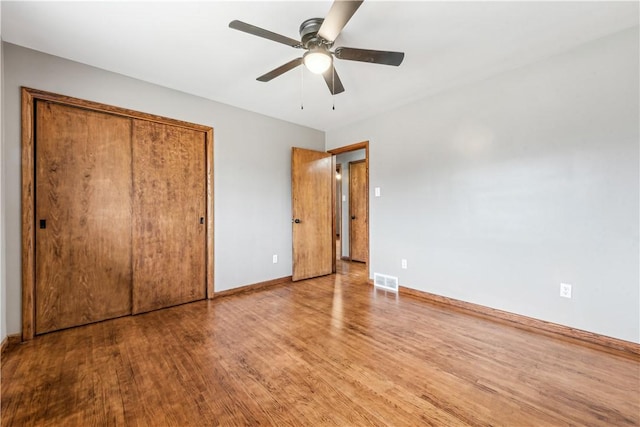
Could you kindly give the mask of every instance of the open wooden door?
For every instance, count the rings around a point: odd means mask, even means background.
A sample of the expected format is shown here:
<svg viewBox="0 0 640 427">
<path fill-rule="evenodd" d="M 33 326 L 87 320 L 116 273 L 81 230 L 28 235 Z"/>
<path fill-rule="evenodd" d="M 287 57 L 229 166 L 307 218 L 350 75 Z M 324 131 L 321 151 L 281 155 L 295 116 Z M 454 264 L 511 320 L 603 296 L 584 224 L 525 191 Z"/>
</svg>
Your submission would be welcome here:
<svg viewBox="0 0 640 427">
<path fill-rule="evenodd" d="M 316 277 L 333 273 L 335 269 L 335 251 L 333 221 L 333 187 L 334 167 L 332 154 L 294 147 L 292 151 L 292 223 L 293 245 L 293 271 L 292 276 L 294 281 Z"/>
</svg>

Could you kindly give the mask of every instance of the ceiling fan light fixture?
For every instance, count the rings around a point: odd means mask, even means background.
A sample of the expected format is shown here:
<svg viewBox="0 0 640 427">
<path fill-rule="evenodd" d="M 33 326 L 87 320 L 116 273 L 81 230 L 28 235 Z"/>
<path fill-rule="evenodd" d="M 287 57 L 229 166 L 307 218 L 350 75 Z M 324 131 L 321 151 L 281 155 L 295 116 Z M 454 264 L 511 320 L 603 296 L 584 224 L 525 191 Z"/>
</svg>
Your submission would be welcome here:
<svg viewBox="0 0 640 427">
<path fill-rule="evenodd" d="M 317 74 L 321 74 L 328 70 L 332 63 L 332 58 L 330 53 L 322 49 L 317 48 L 307 51 L 303 56 L 303 61 L 306 67 L 313 73 Z"/>
<path fill-rule="evenodd" d="M 268 82 L 293 69 L 304 64 L 312 73 L 322 75 L 324 80 L 332 95 L 341 94 L 345 89 L 333 65 L 334 57 L 341 60 L 356 61 L 394 66 L 398 66 L 403 62 L 404 52 L 384 51 L 342 47 L 338 47 L 333 50 L 336 39 L 364 0 L 333 0 L 331 7 L 325 18 L 311 18 L 304 21 L 299 27 L 300 41 L 235 19 L 229 23 L 229 28 L 299 49 L 304 49 L 304 54 L 260 76 L 256 80 L 262 82 Z"/>
</svg>

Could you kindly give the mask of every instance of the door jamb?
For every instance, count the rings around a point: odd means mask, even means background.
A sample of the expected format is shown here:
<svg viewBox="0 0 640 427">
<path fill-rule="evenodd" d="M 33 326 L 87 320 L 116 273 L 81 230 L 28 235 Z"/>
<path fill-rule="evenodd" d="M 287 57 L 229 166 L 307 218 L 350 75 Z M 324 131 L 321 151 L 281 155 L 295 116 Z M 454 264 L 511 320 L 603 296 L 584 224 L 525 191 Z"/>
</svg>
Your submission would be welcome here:
<svg viewBox="0 0 640 427">
<path fill-rule="evenodd" d="M 336 193 L 335 197 L 336 203 L 335 209 L 336 223 L 334 242 L 334 245 L 339 235 L 341 242 L 343 238 L 342 227 L 343 222 L 342 207 L 343 206 L 342 199 L 342 177 L 343 173 L 341 164 L 336 164 L 336 181 L 341 181 L 336 183 L 335 187 L 336 189 Z M 335 259 L 342 258 L 342 248 L 340 243 L 340 248 L 336 247 Z M 337 178 L 338 174 L 340 175 L 340 179 Z"/>
</svg>

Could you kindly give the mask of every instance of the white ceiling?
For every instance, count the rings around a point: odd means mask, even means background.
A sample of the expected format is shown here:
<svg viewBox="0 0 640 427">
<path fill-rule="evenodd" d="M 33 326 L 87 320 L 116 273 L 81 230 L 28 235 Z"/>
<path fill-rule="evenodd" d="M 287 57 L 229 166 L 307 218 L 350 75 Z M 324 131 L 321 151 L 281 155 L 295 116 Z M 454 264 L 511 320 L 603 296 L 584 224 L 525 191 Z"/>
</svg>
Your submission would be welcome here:
<svg viewBox="0 0 640 427">
<path fill-rule="evenodd" d="M 228 28 L 228 22 L 237 19 L 297 39 L 300 22 L 312 17 L 325 17 L 332 1 L 289 1 L 127 2 L 20 2 L 2 1 L 2 37 L 5 41 L 295 123 L 322 130 L 329 130 L 449 88 L 485 78 L 638 24 L 638 2 L 448 2 L 416 1 L 410 2 L 369 0 L 364 2 L 338 38 L 335 45 L 369 49 L 405 51 L 405 60 L 400 67 L 336 60 L 336 68 L 347 91 L 335 97 L 336 110 L 332 111 L 332 98 L 322 78 L 305 71 L 302 90 L 302 66 L 266 83 L 256 81 L 256 77 L 300 55 L 300 50 Z M 304 110 L 299 109 L 303 98 Z"/>
</svg>

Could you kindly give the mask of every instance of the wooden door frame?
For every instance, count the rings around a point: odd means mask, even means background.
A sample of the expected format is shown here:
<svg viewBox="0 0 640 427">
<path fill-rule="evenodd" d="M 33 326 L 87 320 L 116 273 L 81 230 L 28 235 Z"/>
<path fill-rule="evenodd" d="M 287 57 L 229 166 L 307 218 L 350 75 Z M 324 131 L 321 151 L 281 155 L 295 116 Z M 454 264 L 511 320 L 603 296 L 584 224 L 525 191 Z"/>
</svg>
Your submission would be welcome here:
<svg viewBox="0 0 640 427">
<path fill-rule="evenodd" d="M 206 180 L 206 223 L 207 227 L 206 242 L 206 298 L 211 299 L 214 295 L 214 223 L 213 128 L 169 118 L 61 95 L 30 88 L 21 87 L 21 170 L 22 184 L 21 192 L 22 256 L 22 341 L 33 339 L 35 332 L 35 157 L 34 122 L 35 104 L 38 100 L 58 103 L 64 105 L 110 114 L 186 128 L 203 132 L 205 136 L 205 146 Z"/>
<path fill-rule="evenodd" d="M 365 149 L 366 179 L 366 210 L 367 222 L 366 226 L 367 240 L 367 250 L 366 265 L 368 270 L 370 263 L 370 247 L 371 241 L 370 237 L 369 198 L 369 142 L 368 140 L 329 150 L 326 152 L 333 154 L 334 158 L 338 155 L 343 153 L 355 151 L 362 149 Z M 335 174 L 334 176 L 334 188 L 335 186 Z M 369 275 L 368 271 L 366 275 Z"/>
<path fill-rule="evenodd" d="M 336 178 L 335 187 L 336 194 L 334 195 L 336 206 L 334 207 L 335 217 L 335 227 L 334 246 L 339 239 L 342 243 L 342 223 L 343 219 L 342 210 L 342 177 L 343 173 L 341 164 L 336 164 L 335 167 Z M 340 247 L 339 251 L 336 245 L 336 253 L 335 258 L 337 259 L 342 257 L 342 248 L 340 243 Z M 338 173 L 341 176 L 339 181 L 337 177 Z"/>
</svg>

